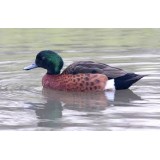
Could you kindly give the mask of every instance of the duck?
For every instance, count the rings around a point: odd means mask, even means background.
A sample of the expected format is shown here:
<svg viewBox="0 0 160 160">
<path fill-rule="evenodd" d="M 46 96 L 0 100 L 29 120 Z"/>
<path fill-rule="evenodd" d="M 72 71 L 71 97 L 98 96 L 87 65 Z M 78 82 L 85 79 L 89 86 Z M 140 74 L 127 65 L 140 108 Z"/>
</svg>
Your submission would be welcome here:
<svg viewBox="0 0 160 160">
<path fill-rule="evenodd" d="M 36 56 L 35 62 L 30 65 L 26 67 L 24 67 L 24 70 L 29 70 L 37 68 L 42 68 L 47 70 L 47 73 L 43 76 L 42 81 L 42 85 L 45 89 L 46 88 L 63 91 L 75 91 L 82 92 L 99 91 L 103 91 L 120 90 L 127 89 L 133 85 L 135 83 L 146 75 L 141 75 L 133 73 L 128 72 L 122 69 L 115 67 L 113 67 L 103 63 L 99 63 L 91 61 L 78 61 L 71 64 L 65 69 L 61 72 L 62 69 L 64 64 L 62 57 L 57 53 L 55 51 L 49 50 L 44 50 L 39 52 Z"/>
</svg>

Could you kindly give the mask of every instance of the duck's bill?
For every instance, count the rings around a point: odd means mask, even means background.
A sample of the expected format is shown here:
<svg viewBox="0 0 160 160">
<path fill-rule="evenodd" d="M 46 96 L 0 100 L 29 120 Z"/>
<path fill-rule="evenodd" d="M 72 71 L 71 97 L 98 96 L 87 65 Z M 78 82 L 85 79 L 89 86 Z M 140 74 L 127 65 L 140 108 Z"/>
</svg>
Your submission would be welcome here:
<svg viewBox="0 0 160 160">
<path fill-rule="evenodd" d="M 26 67 L 24 67 L 24 70 L 29 70 L 39 67 L 34 63 Z"/>
</svg>

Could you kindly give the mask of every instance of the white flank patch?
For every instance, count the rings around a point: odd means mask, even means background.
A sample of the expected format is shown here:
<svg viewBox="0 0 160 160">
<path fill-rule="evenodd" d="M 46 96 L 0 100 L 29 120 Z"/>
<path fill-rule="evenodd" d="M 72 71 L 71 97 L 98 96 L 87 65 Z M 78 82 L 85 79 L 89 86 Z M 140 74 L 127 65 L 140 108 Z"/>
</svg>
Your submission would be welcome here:
<svg viewBox="0 0 160 160">
<path fill-rule="evenodd" d="M 114 79 L 110 79 L 112 80 L 108 80 L 106 83 L 105 90 L 115 90 L 115 83 Z"/>
</svg>

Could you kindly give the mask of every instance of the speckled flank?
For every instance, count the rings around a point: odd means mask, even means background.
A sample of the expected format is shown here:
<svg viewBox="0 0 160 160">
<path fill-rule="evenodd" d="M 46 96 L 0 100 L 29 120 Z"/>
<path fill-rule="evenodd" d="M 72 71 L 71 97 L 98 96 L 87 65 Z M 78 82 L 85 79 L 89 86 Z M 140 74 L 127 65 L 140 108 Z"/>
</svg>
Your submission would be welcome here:
<svg viewBox="0 0 160 160">
<path fill-rule="evenodd" d="M 79 91 L 83 92 L 88 91 L 102 91 L 105 89 L 106 81 L 108 80 L 106 76 L 101 74 L 78 74 L 74 75 L 70 74 L 54 75 L 47 75 L 47 74 L 43 77 L 42 82 L 43 87 L 48 88 L 56 89 L 57 90 L 74 91 Z"/>
</svg>

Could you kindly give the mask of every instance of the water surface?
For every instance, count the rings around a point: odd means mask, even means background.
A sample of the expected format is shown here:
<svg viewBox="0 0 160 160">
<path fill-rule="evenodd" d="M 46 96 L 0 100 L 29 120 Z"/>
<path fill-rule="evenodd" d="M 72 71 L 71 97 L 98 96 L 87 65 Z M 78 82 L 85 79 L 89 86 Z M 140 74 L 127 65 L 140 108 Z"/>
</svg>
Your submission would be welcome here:
<svg viewBox="0 0 160 160">
<path fill-rule="evenodd" d="M 60 131 L 77 130 L 88 130 L 93 131 L 100 130 L 145 130 L 160 129 L 160 79 L 159 73 L 160 67 L 160 29 L 0 29 L 0 34 L 1 38 L 0 43 L 0 130 L 56 130 Z M 128 71 L 140 74 L 150 74 L 131 87 L 130 90 L 116 91 L 114 97 L 108 93 L 78 93 L 54 91 L 43 89 L 41 85 L 41 77 L 45 74 L 45 70 L 41 69 L 36 69 L 28 72 L 23 70 L 25 66 L 33 62 L 36 54 L 40 51 L 46 49 L 51 49 L 57 51 L 64 59 L 65 67 L 75 61 L 80 60 L 91 60 L 108 64 L 113 66 L 122 68 Z"/>
</svg>

